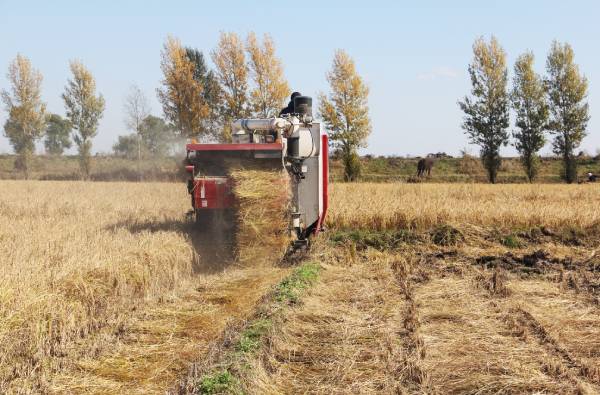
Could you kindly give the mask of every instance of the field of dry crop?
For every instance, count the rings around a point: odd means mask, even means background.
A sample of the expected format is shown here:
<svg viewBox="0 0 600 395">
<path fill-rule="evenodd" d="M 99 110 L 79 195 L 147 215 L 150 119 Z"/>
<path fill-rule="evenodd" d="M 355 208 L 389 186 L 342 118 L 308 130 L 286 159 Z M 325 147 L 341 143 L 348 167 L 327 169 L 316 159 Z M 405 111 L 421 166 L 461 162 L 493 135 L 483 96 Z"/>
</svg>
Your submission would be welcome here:
<svg viewBox="0 0 600 395">
<path fill-rule="evenodd" d="M 337 184 L 333 192 L 329 238 L 319 259 L 322 264 L 320 279 L 304 296 L 301 303 L 278 315 L 259 352 L 249 358 L 250 373 L 238 369 L 242 388 L 254 393 L 440 393 L 463 394 L 537 393 L 595 394 L 600 392 L 600 259 L 597 255 L 600 191 L 596 186 L 459 185 Z"/>
<path fill-rule="evenodd" d="M 259 346 L 243 347 L 244 368 L 231 368 L 224 377 L 221 358 L 232 346 L 238 359 L 240 352 L 232 332 L 245 323 L 251 328 L 266 298 L 294 270 L 288 267 L 234 264 L 226 257 L 203 253 L 207 245 L 184 215 L 190 205 L 184 185 L 169 183 L 108 183 L 0 181 L 0 392 L 83 393 L 163 393 L 189 373 L 188 392 L 322 393 L 597 393 L 600 387 L 600 258 L 596 253 L 600 232 L 600 190 L 596 185 L 333 184 L 327 232 L 307 257 L 320 267 L 318 278 L 297 295 L 270 312 L 268 329 L 250 339 Z M 211 366 L 200 362 L 215 349 L 221 350 L 213 361 L 223 380 L 211 381 Z M 200 361 L 199 372 L 188 373 L 189 365 Z"/>
<path fill-rule="evenodd" d="M 246 317 L 263 294 L 285 274 L 286 270 L 273 267 L 244 267 L 230 263 L 226 258 L 214 255 L 198 256 L 199 249 L 208 246 L 184 215 L 190 206 L 184 184 L 161 184 L 3 181 L 0 186 L 0 354 L 0 392 L 114 392 L 163 393 L 229 324 Z"/>
</svg>

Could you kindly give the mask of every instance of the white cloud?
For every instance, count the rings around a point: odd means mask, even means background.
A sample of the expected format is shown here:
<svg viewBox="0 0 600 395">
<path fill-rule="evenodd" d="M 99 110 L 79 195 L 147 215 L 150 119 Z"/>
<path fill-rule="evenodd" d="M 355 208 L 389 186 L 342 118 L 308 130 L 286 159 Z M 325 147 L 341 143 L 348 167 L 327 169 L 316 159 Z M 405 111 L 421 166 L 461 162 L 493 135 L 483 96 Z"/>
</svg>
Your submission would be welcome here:
<svg viewBox="0 0 600 395">
<path fill-rule="evenodd" d="M 417 75 L 417 79 L 425 81 L 430 81 L 438 79 L 452 79 L 458 77 L 458 72 L 450 67 L 436 67 L 430 71 L 421 73 Z"/>
</svg>

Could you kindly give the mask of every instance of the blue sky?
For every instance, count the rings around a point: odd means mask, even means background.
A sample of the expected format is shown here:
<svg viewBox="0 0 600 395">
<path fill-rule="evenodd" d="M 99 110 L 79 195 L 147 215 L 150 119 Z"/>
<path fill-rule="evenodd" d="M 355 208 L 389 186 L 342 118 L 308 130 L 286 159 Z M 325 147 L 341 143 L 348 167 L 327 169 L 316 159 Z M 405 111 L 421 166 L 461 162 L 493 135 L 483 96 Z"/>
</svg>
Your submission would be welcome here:
<svg viewBox="0 0 600 395">
<path fill-rule="evenodd" d="M 44 75 L 43 96 L 51 112 L 65 114 L 61 97 L 68 74 L 69 59 L 80 59 L 96 76 L 98 89 L 106 99 L 106 110 L 94 142 L 95 151 L 109 152 L 118 135 L 127 133 L 123 124 L 123 100 L 131 83 L 137 83 L 151 99 L 153 114 L 162 115 L 155 93 L 161 79 L 159 56 L 164 39 L 170 34 L 180 38 L 184 45 L 196 47 L 206 54 L 215 46 L 220 31 L 270 33 L 274 39 L 292 89 L 314 96 L 320 91 L 328 91 L 325 74 L 330 67 L 334 49 L 343 48 L 355 59 L 359 71 L 370 87 L 370 105 L 373 130 L 366 153 L 389 155 L 419 155 L 440 151 L 456 154 L 468 144 L 460 126 L 462 115 L 456 103 L 470 90 L 466 66 L 471 60 L 471 45 L 477 36 L 494 34 L 505 48 L 511 68 L 516 56 L 526 50 L 534 51 L 538 71 L 543 72 L 547 52 L 553 39 L 569 42 L 575 50 L 576 61 L 589 80 L 589 98 L 591 119 L 582 148 L 593 154 L 600 145 L 600 90 L 595 83 L 600 80 L 600 55 L 597 41 L 600 36 L 600 3 L 592 1 L 375 1 L 196 1 L 22 1 L 0 0 L 0 89 L 8 88 L 4 72 L 17 53 L 27 56 Z M 0 137 L 0 152 L 11 152 L 10 146 L 4 137 Z M 0 112 L 0 125 L 4 124 L 6 113 L 3 108 Z M 514 155 L 514 149 L 506 147 L 503 154 Z M 472 153 L 477 153 L 477 147 L 468 147 Z"/>
</svg>

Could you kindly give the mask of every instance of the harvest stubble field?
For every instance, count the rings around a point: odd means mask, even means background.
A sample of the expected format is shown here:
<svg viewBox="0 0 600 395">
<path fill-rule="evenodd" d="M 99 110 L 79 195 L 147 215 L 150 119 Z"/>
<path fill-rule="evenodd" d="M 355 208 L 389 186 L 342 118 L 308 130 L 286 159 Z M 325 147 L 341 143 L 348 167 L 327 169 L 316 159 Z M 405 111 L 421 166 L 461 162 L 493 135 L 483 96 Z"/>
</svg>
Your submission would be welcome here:
<svg viewBox="0 0 600 395">
<path fill-rule="evenodd" d="M 600 308 L 598 303 L 600 260 L 596 255 L 600 229 L 600 190 L 593 185 L 559 185 L 333 184 L 327 232 L 309 255 L 321 268 L 318 281 L 275 319 L 261 346 L 246 362 L 250 368 L 238 372 L 237 386 L 254 393 L 343 392 L 585 392 L 594 393 L 600 387 Z M 13 392 L 164 393 L 222 339 L 223 333 L 251 319 L 264 296 L 293 269 L 286 266 L 241 265 L 213 256 L 203 258 L 196 230 L 184 217 L 190 203 L 184 185 L 163 183 L 0 182 L 0 349 L 0 391 Z"/>
</svg>

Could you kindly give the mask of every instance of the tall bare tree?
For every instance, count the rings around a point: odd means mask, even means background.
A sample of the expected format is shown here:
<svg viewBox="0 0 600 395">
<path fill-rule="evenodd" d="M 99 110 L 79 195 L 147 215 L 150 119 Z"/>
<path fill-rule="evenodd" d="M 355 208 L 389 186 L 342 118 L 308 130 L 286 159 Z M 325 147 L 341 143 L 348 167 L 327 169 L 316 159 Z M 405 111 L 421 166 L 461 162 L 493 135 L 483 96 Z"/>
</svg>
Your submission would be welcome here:
<svg viewBox="0 0 600 395">
<path fill-rule="evenodd" d="M 91 156 L 92 140 L 96 135 L 99 121 L 102 117 L 105 106 L 105 101 L 101 94 L 96 95 L 96 85 L 94 77 L 88 69 L 80 61 L 70 61 L 70 69 L 72 73 L 72 78 L 68 81 L 62 96 L 66 109 L 66 115 L 75 131 L 74 140 L 78 148 L 81 174 L 84 179 L 88 179 L 91 171 Z"/>
<path fill-rule="evenodd" d="M 496 38 L 492 36 L 489 44 L 482 38 L 477 39 L 473 45 L 473 59 L 469 67 L 469 72 L 472 84 L 471 97 L 466 97 L 458 104 L 465 114 L 462 126 L 469 139 L 470 143 L 480 146 L 481 158 L 491 183 L 495 183 L 498 171 L 501 165 L 500 147 L 508 144 L 509 108 L 509 99 L 507 89 L 507 76 L 506 55 Z"/>
<path fill-rule="evenodd" d="M 271 37 L 267 34 L 264 35 L 262 46 L 255 35 L 252 31 L 248 36 L 246 45 L 249 61 L 249 67 L 250 75 L 254 83 L 254 87 L 250 92 L 250 106 L 255 115 L 259 117 L 267 118 L 278 115 L 279 111 L 284 105 L 286 99 L 290 93 L 290 89 L 283 72 L 283 66 L 281 60 L 276 57 L 274 43 Z"/>
<path fill-rule="evenodd" d="M 3 90 L 0 95 L 7 111 L 9 116 L 4 127 L 4 132 L 18 156 L 15 162 L 15 168 L 23 172 L 25 178 L 29 178 L 29 162 L 35 150 L 35 141 L 41 137 L 44 133 L 46 105 L 41 100 L 41 85 L 43 77 L 40 72 L 33 68 L 28 58 L 18 54 L 16 58 L 11 62 L 8 69 L 7 78 L 11 85 L 11 91 Z"/>
<path fill-rule="evenodd" d="M 515 140 L 514 144 L 521 156 L 521 160 L 530 183 L 535 179 L 539 165 L 539 157 L 538 152 L 545 144 L 544 132 L 547 126 L 549 112 L 543 80 L 533 69 L 534 57 L 530 51 L 519 56 L 514 67 L 513 89 L 511 93 L 512 106 L 516 113 L 516 130 L 512 132 Z"/>
<path fill-rule="evenodd" d="M 203 123 L 209 115 L 209 108 L 203 96 L 203 84 L 194 78 L 195 64 L 188 58 L 185 50 L 178 39 L 168 36 L 161 53 L 161 68 L 163 75 L 162 87 L 157 90 L 158 98 L 162 105 L 165 119 L 170 122 L 180 135 L 184 137 L 196 137 L 204 133 Z"/>
<path fill-rule="evenodd" d="M 589 107 L 586 101 L 588 85 L 587 78 L 581 74 L 578 67 L 574 62 L 574 52 L 571 46 L 566 43 L 562 44 L 556 41 L 552 45 L 546 64 L 547 74 L 546 84 L 550 107 L 550 118 L 549 129 L 555 136 L 553 143 L 553 149 L 556 154 L 561 156 L 564 164 L 563 177 L 569 184 L 577 180 L 577 160 L 575 156 L 575 150 L 580 144 L 583 138 L 587 135 L 586 130 L 589 119 Z"/>
<path fill-rule="evenodd" d="M 224 106 L 223 107 L 224 135 L 223 140 L 231 139 L 229 127 L 230 120 L 244 117 L 248 115 L 248 68 L 246 62 L 243 42 L 237 34 L 232 32 L 222 32 L 216 48 L 211 52 L 211 56 L 216 68 L 216 73 L 223 91 Z"/>
<path fill-rule="evenodd" d="M 144 119 L 150 115 L 150 106 L 147 98 L 144 93 L 138 85 L 134 84 L 130 86 L 129 92 L 124 101 L 125 123 L 126 127 L 137 135 L 137 150 L 138 172 L 138 176 L 140 180 L 142 179 L 141 164 L 141 144 L 142 134 L 141 126 Z"/>
<path fill-rule="evenodd" d="M 369 89 L 357 72 L 353 59 L 344 50 L 337 50 L 334 56 L 332 68 L 327 77 L 331 91 L 328 97 L 324 94 L 319 94 L 319 112 L 321 117 L 330 130 L 330 138 L 333 145 L 341 154 L 344 165 L 344 178 L 348 181 L 356 181 L 360 175 L 360 162 L 357 150 L 367 146 L 367 139 L 371 131 L 371 124 L 369 115 L 368 100 Z"/>
</svg>

